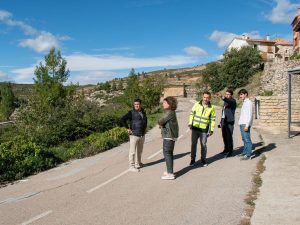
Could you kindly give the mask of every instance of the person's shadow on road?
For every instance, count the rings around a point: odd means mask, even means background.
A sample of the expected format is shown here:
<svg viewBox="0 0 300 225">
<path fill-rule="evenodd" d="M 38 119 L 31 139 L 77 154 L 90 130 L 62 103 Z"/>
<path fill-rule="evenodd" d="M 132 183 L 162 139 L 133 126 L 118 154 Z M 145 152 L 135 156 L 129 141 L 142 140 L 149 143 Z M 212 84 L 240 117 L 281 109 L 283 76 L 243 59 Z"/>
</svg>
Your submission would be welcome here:
<svg viewBox="0 0 300 225">
<path fill-rule="evenodd" d="M 194 169 L 198 169 L 198 168 L 202 167 L 201 160 L 197 161 L 193 166 L 189 166 L 185 167 L 180 170 L 174 173 L 176 174 L 176 178 L 177 178 L 184 175 L 185 174 Z"/>
<path fill-rule="evenodd" d="M 143 164 L 143 167 L 147 167 L 150 166 L 164 162 L 165 162 L 165 159 L 163 158 L 161 159 L 147 163 Z M 174 160 L 181 158 L 191 153 L 189 152 L 184 152 L 186 153 L 182 153 L 174 155 Z"/>
<path fill-rule="evenodd" d="M 268 152 L 276 148 L 277 147 L 275 143 L 269 143 L 268 145 L 264 146 L 260 147 L 262 148 L 255 149 L 252 153 L 251 159 L 253 159 L 260 156 L 263 153 Z"/>
<path fill-rule="evenodd" d="M 262 153 L 270 151 L 276 148 L 276 144 L 275 143 L 271 143 L 266 146 L 263 146 L 263 142 L 253 143 L 253 149 L 255 149 L 252 153 L 251 159 L 253 159 L 261 155 Z M 194 166 L 188 166 L 176 172 L 176 176 L 177 178 L 185 174 L 194 169 L 196 169 L 202 167 L 201 160 L 200 160 L 196 162 Z M 219 153 L 206 159 L 207 163 L 210 164 L 217 161 L 222 159 L 226 159 L 225 156 Z M 243 147 L 244 146 L 240 146 L 233 151 L 233 157 L 237 155 L 242 153 Z"/>
</svg>

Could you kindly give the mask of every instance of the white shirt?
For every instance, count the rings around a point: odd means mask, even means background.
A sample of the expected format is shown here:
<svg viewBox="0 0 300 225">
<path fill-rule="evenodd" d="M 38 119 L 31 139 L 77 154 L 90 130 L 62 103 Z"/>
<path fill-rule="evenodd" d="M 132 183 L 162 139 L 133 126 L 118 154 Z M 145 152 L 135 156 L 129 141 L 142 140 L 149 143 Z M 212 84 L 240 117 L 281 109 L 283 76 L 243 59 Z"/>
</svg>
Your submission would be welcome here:
<svg viewBox="0 0 300 225">
<path fill-rule="evenodd" d="M 253 108 L 251 100 L 248 98 L 246 98 L 243 102 L 243 104 L 241 110 L 239 121 L 239 125 L 243 124 L 247 127 L 251 126 L 253 122 Z"/>
</svg>

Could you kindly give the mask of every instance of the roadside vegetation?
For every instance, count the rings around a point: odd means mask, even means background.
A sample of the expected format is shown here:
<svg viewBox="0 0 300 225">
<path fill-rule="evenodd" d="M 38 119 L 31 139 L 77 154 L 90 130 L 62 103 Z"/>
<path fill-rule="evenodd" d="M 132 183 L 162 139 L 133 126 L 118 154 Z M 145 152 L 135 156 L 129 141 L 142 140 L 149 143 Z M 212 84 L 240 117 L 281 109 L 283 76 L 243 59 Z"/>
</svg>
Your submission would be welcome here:
<svg viewBox="0 0 300 225">
<path fill-rule="evenodd" d="M 132 68 L 125 84 L 119 82 L 109 86 L 98 84 L 99 89 L 105 88 L 109 93 L 120 89 L 124 94 L 108 99 L 105 105 L 100 106 L 95 102 L 87 100 L 77 85 L 64 86 L 70 74 L 67 68 L 67 63 L 58 50 L 52 49 L 42 62 L 36 68 L 32 94 L 26 101 L 22 101 L 17 113 L 15 125 L 0 128 L 0 183 L 11 181 L 48 169 L 68 160 L 93 155 L 119 145 L 128 140 L 127 129 L 119 127 L 119 118 L 131 108 L 132 100 L 138 97 L 143 99 L 143 106 L 149 115 L 149 128 L 155 126 L 157 119 L 161 112 L 159 103 L 161 94 L 164 84 L 164 80 L 150 77 L 139 77 Z M 0 111 L 1 118 L 7 119 L 16 106 L 11 85 L 7 83 L 1 85 L 0 100 L 1 104 Z"/>
<path fill-rule="evenodd" d="M 258 50 L 250 47 L 243 47 L 240 49 L 231 49 L 230 51 L 226 51 L 222 60 L 208 64 L 206 68 L 203 73 L 204 77 L 203 82 L 210 87 L 211 91 L 215 93 L 220 91 L 226 88 L 230 88 L 234 90 L 238 88 L 242 87 L 248 84 L 251 77 L 258 72 L 262 70 L 262 59 Z"/>
<path fill-rule="evenodd" d="M 6 121 L 17 106 L 17 100 L 13 92 L 11 83 L 7 82 L 4 82 L 0 83 L 0 122 L 2 121 Z"/>
</svg>

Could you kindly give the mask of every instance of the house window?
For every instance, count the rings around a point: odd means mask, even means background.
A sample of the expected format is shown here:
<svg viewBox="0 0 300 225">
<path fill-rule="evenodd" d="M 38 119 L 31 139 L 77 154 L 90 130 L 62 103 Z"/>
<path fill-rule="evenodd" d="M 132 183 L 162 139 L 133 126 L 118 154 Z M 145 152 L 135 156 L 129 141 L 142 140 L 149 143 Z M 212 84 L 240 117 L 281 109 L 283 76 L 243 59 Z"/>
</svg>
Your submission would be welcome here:
<svg viewBox="0 0 300 225">
<path fill-rule="evenodd" d="M 254 44 L 253 48 L 256 49 L 258 49 L 258 45 L 256 44 Z"/>
</svg>

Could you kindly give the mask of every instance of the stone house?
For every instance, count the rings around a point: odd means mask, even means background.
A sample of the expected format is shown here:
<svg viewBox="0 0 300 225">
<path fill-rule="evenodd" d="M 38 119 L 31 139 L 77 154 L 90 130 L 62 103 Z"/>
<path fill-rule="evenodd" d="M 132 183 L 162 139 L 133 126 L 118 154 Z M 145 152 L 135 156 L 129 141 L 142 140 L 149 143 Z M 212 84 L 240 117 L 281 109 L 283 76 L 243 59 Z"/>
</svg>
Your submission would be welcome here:
<svg viewBox="0 0 300 225">
<path fill-rule="evenodd" d="M 298 13 L 296 17 L 294 19 L 291 24 L 293 29 L 293 48 L 294 52 L 296 52 L 300 53 L 300 8 L 298 8 Z"/>
<path fill-rule="evenodd" d="M 268 35 L 265 39 L 251 39 L 250 37 L 243 35 L 242 37 L 238 37 L 234 38 L 227 48 L 227 50 L 231 50 L 233 48 L 239 49 L 244 46 L 250 46 L 259 50 L 261 54 L 263 59 L 266 61 L 273 62 L 273 61 L 278 62 L 288 61 L 290 56 L 293 54 L 293 45 L 286 40 L 282 38 L 278 38 L 271 41 Z"/>
</svg>

